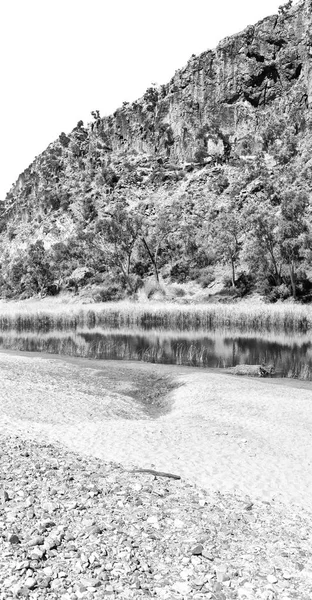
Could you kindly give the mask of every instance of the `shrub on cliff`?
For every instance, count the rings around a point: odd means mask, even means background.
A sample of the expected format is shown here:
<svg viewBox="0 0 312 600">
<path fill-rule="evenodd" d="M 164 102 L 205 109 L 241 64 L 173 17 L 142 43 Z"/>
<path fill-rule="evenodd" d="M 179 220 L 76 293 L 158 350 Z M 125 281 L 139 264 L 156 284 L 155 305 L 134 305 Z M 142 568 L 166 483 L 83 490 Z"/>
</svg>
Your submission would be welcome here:
<svg viewBox="0 0 312 600">
<path fill-rule="evenodd" d="M 204 148 L 199 148 L 195 151 L 194 156 L 194 160 L 200 164 L 204 164 L 205 163 L 205 159 L 208 157 L 208 153 L 206 149 Z"/>
<path fill-rule="evenodd" d="M 70 138 L 63 132 L 62 132 L 59 137 L 59 140 L 61 144 L 64 148 L 67 148 L 70 142 Z"/>
</svg>

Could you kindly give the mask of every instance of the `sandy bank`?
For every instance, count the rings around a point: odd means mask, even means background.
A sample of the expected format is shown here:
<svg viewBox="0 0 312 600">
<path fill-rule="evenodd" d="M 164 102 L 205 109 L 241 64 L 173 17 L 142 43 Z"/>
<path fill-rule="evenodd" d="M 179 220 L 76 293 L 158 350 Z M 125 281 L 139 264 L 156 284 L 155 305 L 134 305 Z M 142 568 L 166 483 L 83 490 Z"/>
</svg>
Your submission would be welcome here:
<svg viewBox="0 0 312 600">
<path fill-rule="evenodd" d="M 126 466 L 135 466 L 176 472 L 185 479 L 207 489 L 247 494 L 251 499 L 274 500 L 312 509 L 312 390 L 311 385 L 281 380 L 265 380 L 237 378 L 217 373 L 177 367 L 136 363 L 93 361 L 21 355 L 1 352 L 0 357 L 0 423 L 2 434 L 13 433 L 61 444 L 71 449 L 100 458 L 119 462 Z M 146 399 L 152 409 L 146 408 Z"/>
</svg>

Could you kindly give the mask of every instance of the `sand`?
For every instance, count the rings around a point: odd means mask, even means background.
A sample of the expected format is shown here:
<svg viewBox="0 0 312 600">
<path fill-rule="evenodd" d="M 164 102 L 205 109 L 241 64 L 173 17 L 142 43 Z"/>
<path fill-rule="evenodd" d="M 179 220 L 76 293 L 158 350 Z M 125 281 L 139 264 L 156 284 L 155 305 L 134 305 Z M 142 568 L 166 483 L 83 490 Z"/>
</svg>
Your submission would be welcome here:
<svg viewBox="0 0 312 600">
<path fill-rule="evenodd" d="M 312 387 L 308 384 L 299 385 L 287 380 L 265 380 L 230 376 L 217 372 L 151 364 L 57 358 L 0 352 L 0 426 L 2 435 L 17 434 L 29 438 L 56 443 L 81 453 L 120 463 L 126 467 L 152 468 L 181 475 L 183 479 L 211 491 L 234 492 L 255 500 L 281 502 L 295 508 L 312 510 Z"/>
</svg>

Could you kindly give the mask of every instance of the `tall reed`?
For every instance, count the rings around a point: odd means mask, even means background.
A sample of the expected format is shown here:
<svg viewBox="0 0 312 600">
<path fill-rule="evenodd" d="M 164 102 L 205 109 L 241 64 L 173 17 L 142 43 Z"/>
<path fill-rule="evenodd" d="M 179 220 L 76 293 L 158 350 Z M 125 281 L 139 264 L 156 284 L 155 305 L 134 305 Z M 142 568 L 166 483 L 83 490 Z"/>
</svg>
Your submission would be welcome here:
<svg viewBox="0 0 312 600">
<path fill-rule="evenodd" d="M 16 329 L 20 331 L 48 331 L 54 329 L 74 329 L 85 326 L 90 328 L 98 326 L 103 326 L 119 328 L 141 327 L 147 329 L 156 328 L 168 329 L 180 331 L 195 330 L 209 330 L 221 327 L 230 328 L 234 327 L 242 331 L 269 331 L 306 332 L 312 329 L 312 307 L 292 304 L 278 304 L 274 305 L 242 303 L 232 304 L 203 304 L 185 305 L 154 303 L 143 304 L 126 302 L 93 305 L 68 305 L 43 308 L 38 311 L 38 305 L 32 308 L 30 304 L 25 307 L 10 305 L 0 305 L 0 330 Z"/>
</svg>

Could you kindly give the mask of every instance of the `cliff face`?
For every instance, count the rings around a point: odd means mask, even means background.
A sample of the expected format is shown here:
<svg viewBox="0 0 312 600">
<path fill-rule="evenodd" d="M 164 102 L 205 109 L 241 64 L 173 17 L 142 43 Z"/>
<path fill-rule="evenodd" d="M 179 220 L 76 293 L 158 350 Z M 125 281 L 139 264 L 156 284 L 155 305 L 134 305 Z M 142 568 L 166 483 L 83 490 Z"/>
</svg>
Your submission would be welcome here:
<svg viewBox="0 0 312 600">
<path fill-rule="evenodd" d="M 14 260 L 36 240 L 42 240 L 47 251 L 62 242 L 80 245 L 67 270 L 78 268 L 88 260 L 88 251 L 81 251 L 81 238 L 86 248 L 96 234 L 104 210 L 120 201 L 135 213 L 141 203 L 153 201 L 156 207 L 165 203 L 170 217 L 170 202 L 185 206 L 184 218 L 188 225 L 196 221 L 190 217 L 189 207 L 197 204 L 208 222 L 208 202 L 227 206 L 235 197 L 240 207 L 244 199 L 273 199 L 272 215 L 280 202 L 275 200 L 279 188 L 302 189 L 309 197 L 312 186 L 312 168 L 309 162 L 312 150 L 312 0 L 303 0 L 292 7 L 289 1 L 275 16 L 271 16 L 240 33 L 221 42 L 217 48 L 192 57 L 184 68 L 177 71 L 168 84 L 148 89 L 142 98 L 131 104 L 125 103 L 112 116 L 101 118 L 97 110 L 93 114 L 93 121 L 85 127 L 81 120 L 69 135 L 62 133 L 20 176 L 8 194 L 0 215 L 0 240 L 5 258 L 2 268 L 2 276 L 5 280 L 15 267 Z M 195 262 L 200 260 L 196 254 L 200 245 L 198 232 L 203 220 L 188 234 L 190 242 L 183 252 Z M 137 250 L 136 273 L 146 272 L 141 250 Z M 151 217 L 144 238 L 145 243 L 151 227 L 154 232 L 157 228 Z M 164 262 L 169 260 L 169 249 L 163 251 Z M 94 272 L 102 268 L 92 261 Z M 272 182 L 270 191 L 266 187 L 270 177 Z M 172 265 L 180 252 L 170 258 Z M 206 254 L 206 267 L 208 251 L 202 247 L 201 252 Z M 102 267 L 108 271 L 112 261 Z M 89 242 L 83 236 L 82 231 L 89 235 Z M 239 253 L 245 241 L 239 242 Z M 141 210 L 141 225 L 145 223 Z"/>
<path fill-rule="evenodd" d="M 311 30 L 312 8 L 311 2 L 307 1 L 297 5 L 293 8 L 267 18 L 237 35 L 222 41 L 215 50 L 205 52 L 197 57 L 193 56 L 184 68 L 176 72 L 169 84 L 161 86 L 160 90 L 149 90 L 141 100 L 116 111 L 114 115 L 103 120 L 102 125 L 109 144 L 113 150 L 124 150 L 135 149 L 180 161 L 193 159 L 198 146 L 204 146 L 210 154 L 225 154 L 243 137 L 248 129 L 256 130 L 256 125 L 262 108 L 283 97 L 300 81 L 304 90 L 302 102 L 312 104 L 312 37 Z"/>
<path fill-rule="evenodd" d="M 81 148 L 70 148 L 75 158 L 89 159 L 92 164 L 106 164 L 113 153 L 127 153 L 134 151 L 181 163 L 194 161 L 198 149 L 204 158 L 215 157 L 226 158 L 237 151 L 239 155 L 245 138 L 252 132 L 253 140 L 248 143 L 250 155 L 256 152 L 263 146 L 263 141 L 259 135 L 259 127 L 267 118 L 266 108 L 271 107 L 272 111 L 285 111 L 290 94 L 295 97 L 296 103 L 308 108 L 312 103 L 312 0 L 303 0 L 292 8 L 281 10 L 279 15 L 271 16 L 235 36 L 224 39 L 215 50 L 210 50 L 198 56 L 192 56 L 185 68 L 177 71 L 169 83 L 157 89 L 151 87 L 142 98 L 132 104 L 126 103 L 111 116 L 102 119 L 95 115 L 94 122 L 85 129 L 78 127 L 69 136 L 69 140 Z M 16 197 L 35 183 L 29 181 L 29 172 L 33 174 L 36 181 L 42 175 L 39 168 L 43 158 L 39 157 L 19 179 L 10 192 Z M 55 158 L 55 171 L 65 171 L 61 155 Z M 46 178 L 48 185 L 53 184 L 49 171 Z"/>
</svg>

